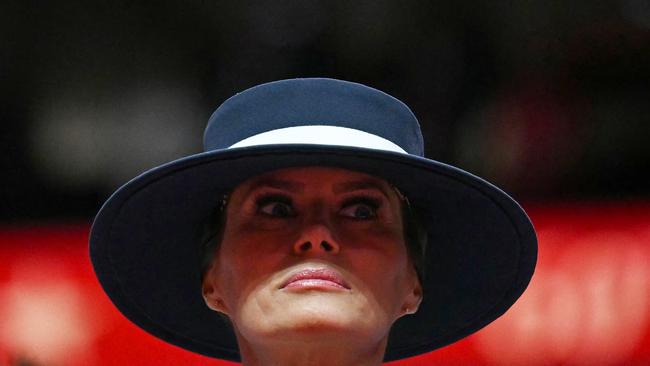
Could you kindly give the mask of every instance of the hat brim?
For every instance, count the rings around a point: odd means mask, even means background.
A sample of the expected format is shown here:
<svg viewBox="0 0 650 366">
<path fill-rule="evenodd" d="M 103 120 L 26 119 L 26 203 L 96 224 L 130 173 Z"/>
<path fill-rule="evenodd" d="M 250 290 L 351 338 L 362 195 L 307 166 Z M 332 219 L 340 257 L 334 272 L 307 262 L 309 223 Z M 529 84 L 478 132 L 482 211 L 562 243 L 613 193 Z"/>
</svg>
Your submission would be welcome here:
<svg viewBox="0 0 650 366">
<path fill-rule="evenodd" d="M 452 166 L 412 155 L 349 147 L 302 145 L 269 145 L 207 152 L 190 156 L 153 169 L 130 181 L 111 196 L 95 218 L 90 235 L 90 254 L 98 279 L 111 300 L 128 319 L 155 336 L 175 345 L 207 356 L 240 362 L 236 340 L 230 326 L 205 304 L 201 294 L 201 252 L 198 234 L 205 219 L 213 211 L 224 194 L 246 179 L 272 170 L 301 166 L 333 166 L 378 176 L 397 186 L 423 214 L 422 220 L 428 229 L 428 244 L 425 265 L 424 298 L 417 313 L 400 319 L 392 327 L 384 360 L 389 361 L 424 353 L 449 344 L 478 330 L 502 315 L 525 290 L 533 274 L 537 255 L 537 240 L 532 224 L 521 207 L 504 192 L 480 178 Z"/>
</svg>

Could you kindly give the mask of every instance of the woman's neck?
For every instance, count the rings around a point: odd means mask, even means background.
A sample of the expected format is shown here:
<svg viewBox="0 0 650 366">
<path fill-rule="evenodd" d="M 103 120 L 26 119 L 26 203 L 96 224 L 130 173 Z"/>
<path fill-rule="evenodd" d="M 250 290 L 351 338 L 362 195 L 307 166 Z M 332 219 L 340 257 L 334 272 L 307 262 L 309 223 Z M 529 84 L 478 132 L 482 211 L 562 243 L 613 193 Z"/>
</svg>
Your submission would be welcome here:
<svg viewBox="0 0 650 366">
<path fill-rule="evenodd" d="M 321 339 L 317 340 L 276 341 L 263 344 L 251 344 L 245 340 L 240 338 L 239 345 L 243 366 L 379 366 L 382 362 L 386 345 L 386 339 L 375 345 L 368 345 L 367 341 L 359 340 L 355 342 L 339 341 L 328 342 Z"/>
</svg>

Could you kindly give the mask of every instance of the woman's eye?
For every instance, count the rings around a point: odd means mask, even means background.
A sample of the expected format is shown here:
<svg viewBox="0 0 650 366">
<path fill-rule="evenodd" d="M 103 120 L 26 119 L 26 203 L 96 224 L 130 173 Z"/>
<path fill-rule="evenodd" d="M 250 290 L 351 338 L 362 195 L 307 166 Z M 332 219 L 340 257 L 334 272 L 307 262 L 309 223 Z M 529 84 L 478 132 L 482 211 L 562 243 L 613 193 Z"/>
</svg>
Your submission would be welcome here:
<svg viewBox="0 0 650 366">
<path fill-rule="evenodd" d="M 262 204 L 258 206 L 258 211 L 266 215 L 277 217 L 289 217 L 294 216 L 294 211 L 291 205 L 283 202 L 279 202 L 271 202 Z"/>
<path fill-rule="evenodd" d="M 357 203 L 355 204 L 347 205 L 340 211 L 341 215 L 352 218 L 357 219 L 369 219 L 377 217 L 377 206 L 371 204 L 363 203 Z"/>
</svg>

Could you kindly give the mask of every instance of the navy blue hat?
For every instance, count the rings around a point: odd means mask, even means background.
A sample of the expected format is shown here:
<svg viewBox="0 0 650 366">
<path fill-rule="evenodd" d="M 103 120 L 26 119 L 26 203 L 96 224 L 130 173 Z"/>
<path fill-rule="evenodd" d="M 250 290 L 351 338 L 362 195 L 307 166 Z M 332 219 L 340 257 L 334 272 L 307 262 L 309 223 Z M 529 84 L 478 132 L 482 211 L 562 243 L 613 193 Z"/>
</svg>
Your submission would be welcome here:
<svg viewBox="0 0 650 366">
<path fill-rule="evenodd" d="M 201 246 L 199 233 L 203 224 L 226 193 L 248 178 L 277 169 L 301 166 L 332 166 L 362 172 L 382 178 L 396 186 L 423 215 L 422 219 L 428 235 L 428 251 L 425 261 L 424 297 L 417 314 L 400 318 L 392 327 L 385 355 L 386 362 L 427 352 L 454 342 L 478 330 L 502 315 L 516 300 L 528 285 L 536 264 L 537 242 L 533 226 L 520 206 L 504 192 L 482 179 L 457 168 L 423 157 L 423 140 L 417 120 L 406 104 L 380 91 L 357 83 L 321 78 L 308 78 L 271 82 L 243 91 L 224 102 L 210 118 L 204 137 L 205 152 L 180 159 L 147 171 L 124 185 L 109 198 L 96 217 L 90 234 L 90 255 L 97 275 L 106 293 L 121 312 L 134 323 L 155 336 L 185 349 L 216 358 L 238 361 L 240 357 L 234 333 L 226 321 L 205 305 L 201 289 Z"/>
</svg>

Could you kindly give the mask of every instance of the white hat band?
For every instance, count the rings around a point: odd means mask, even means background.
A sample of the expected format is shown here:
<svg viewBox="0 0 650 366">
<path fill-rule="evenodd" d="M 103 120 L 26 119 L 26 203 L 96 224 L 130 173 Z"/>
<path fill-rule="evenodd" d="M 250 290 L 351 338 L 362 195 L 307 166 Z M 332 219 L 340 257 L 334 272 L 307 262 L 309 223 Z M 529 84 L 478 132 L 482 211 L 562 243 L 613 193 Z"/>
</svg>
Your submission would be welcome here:
<svg viewBox="0 0 650 366">
<path fill-rule="evenodd" d="M 232 145 L 228 148 L 248 147 L 252 146 L 276 144 L 310 144 L 323 145 L 346 146 L 365 148 L 396 152 L 406 154 L 408 153 L 395 143 L 376 135 L 360 130 L 345 127 L 321 125 L 309 125 L 307 126 L 297 126 L 272 130 L 251 136 Z"/>
</svg>

